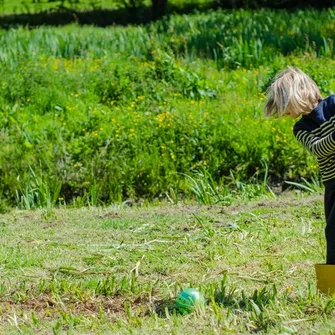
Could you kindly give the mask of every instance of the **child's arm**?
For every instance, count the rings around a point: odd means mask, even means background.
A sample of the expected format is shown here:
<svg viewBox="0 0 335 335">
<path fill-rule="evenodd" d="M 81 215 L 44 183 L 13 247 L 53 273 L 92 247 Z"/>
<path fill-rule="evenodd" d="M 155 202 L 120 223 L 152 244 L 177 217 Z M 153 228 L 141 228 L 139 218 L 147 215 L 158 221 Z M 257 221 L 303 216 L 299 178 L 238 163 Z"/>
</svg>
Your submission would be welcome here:
<svg viewBox="0 0 335 335">
<path fill-rule="evenodd" d="M 328 135 L 322 138 L 316 136 L 310 132 L 305 130 L 300 130 L 294 133 L 298 141 L 302 143 L 308 150 L 314 154 L 319 158 L 327 157 L 335 153 L 335 130 Z"/>
</svg>

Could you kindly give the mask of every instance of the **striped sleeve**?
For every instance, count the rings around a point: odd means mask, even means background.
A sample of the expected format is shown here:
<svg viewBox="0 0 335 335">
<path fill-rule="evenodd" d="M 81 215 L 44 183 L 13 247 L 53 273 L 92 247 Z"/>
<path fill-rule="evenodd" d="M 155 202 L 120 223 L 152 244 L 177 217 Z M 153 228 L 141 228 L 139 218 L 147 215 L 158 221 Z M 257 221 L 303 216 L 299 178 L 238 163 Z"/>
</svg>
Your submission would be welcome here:
<svg viewBox="0 0 335 335">
<path fill-rule="evenodd" d="M 299 130 L 295 135 L 298 141 L 302 143 L 308 150 L 319 158 L 323 158 L 335 153 L 335 130 L 328 135 L 322 138 L 316 136 L 309 132 L 305 130 Z"/>
</svg>

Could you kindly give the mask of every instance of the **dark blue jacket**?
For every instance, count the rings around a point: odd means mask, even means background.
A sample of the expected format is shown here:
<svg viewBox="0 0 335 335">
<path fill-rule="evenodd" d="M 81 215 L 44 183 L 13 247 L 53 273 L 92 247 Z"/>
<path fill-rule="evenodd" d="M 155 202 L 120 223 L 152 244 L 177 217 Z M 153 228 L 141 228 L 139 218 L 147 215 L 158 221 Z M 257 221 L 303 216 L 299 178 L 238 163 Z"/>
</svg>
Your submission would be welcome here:
<svg viewBox="0 0 335 335">
<path fill-rule="evenodd" d="M 313 109 L 311 113 L 302 116 L 300 119 L 294 126 L 293 132 L 298 141 L 302 143 L 305 147 L 317 157 L 321 175 L 324 182 L 335 178 L 335 95 L 331 95 L 325 99 L 319 101 L 319 104 Z"/>
</svg>

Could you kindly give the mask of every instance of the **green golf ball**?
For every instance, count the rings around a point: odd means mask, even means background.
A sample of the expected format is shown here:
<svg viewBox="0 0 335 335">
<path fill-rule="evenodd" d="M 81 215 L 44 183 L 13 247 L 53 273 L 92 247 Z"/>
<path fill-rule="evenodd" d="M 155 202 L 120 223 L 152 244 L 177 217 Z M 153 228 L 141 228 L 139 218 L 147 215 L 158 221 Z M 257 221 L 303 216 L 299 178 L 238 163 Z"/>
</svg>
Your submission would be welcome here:
<svg viewBox="0 0 335 335">
<path fill-rule="evenodd" d="M 189 313 L 193 311 L 198 307 L 203 306 L 205 303 L 205 299 L 203 295 L 196 289 L 192 288 L 188 288 L 184 290 L 178 295 L 176 302 L 176 304 L 178 308 L 181 313 Z"/>
</svg>

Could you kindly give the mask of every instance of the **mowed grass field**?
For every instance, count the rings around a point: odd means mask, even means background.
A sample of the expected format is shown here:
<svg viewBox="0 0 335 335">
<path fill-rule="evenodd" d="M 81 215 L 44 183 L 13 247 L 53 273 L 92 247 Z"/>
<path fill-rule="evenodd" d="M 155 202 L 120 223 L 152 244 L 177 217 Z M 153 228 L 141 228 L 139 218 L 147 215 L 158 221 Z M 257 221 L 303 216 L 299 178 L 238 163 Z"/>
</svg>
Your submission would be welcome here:
<svg viewBox="0 0 335 335">
<path fill-rule="evenodd" d="M 316 290 L 314 264 L 323 262 L 325 255 L 323 207 L 321 194 L 286 193 L 276 198 L 265 198 L 260 201 L 235 203 L 231 206 L 201 206 L 192 204 L 139 207 L 118 206 L 101 208 L 57 209 L 47 219 L 43 210 L 27 211 L 16 210 L 0 217 L 1 231 L 0 314 L 1 330 L 3 334 L 240 334 L 330 334 L 335 325 L 335 300 L 319 294 Z M 176 297 L 181 290 L 190 287 L 198 288 L 207 299 L 204 308 L 189 314 L 180 314 L 175 304 Z"/>
</svg>

